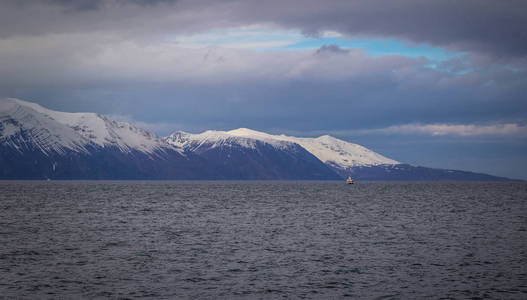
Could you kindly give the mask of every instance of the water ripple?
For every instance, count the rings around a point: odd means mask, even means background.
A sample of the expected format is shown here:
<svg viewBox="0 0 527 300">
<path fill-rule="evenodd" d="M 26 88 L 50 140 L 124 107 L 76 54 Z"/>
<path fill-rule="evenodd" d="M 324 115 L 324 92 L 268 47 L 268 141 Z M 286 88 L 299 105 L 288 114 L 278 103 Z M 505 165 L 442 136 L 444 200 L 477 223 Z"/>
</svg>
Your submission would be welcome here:
<svg viewBox="0 0 527 300">
<path fill-rule="evenodd" d="M 35 299 L 72 298 L 234 299 L 330 299 L 351 297 L 372 299 L 415 298 L 470 298 L 527 299 L 527 185 L 523 183 L 360 183 L 350 186 L 337 182 L 88 182 L 0 182 L 0 295 L 8 298 Z"/>
</svg>

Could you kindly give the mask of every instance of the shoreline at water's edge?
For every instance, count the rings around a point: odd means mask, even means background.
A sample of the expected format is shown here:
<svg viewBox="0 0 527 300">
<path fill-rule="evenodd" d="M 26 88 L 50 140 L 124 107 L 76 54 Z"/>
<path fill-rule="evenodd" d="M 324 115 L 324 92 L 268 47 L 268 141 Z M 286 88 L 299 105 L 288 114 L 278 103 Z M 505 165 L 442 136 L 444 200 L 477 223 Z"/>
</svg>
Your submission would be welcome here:
<svg viewBox="0 0 527 300">
<path fill-rule="evenodd" d="M 302 182 L 325 183 L 346 183 L 345 180 L 310 180 L 294 179 L 280 180 L 272 179 L 268 180 L 264 179 L 249 179 L 245 180 L 235 179 L 231 180 L 217 179 L 219 180 L 211 179 L 55 179 L 51 180 L 41 179 L 0 179 L 0 183 L 19 182 L 100 182 L 173 182 L 180 183 L 191 182 L 232 183 L 246 182 L 247 183 L 287 183 Z M 474 180 L 366 180 L 354 181 L 354 184 L 367 183 L 421 183 L 425 184 L 432 183 L 507 183 L 527 183 L 527 180 L 515 179 L 509 179 L 511 180 L 493 181 L 488 181 L 482 180 L 478 181 Z"/>
</svg>

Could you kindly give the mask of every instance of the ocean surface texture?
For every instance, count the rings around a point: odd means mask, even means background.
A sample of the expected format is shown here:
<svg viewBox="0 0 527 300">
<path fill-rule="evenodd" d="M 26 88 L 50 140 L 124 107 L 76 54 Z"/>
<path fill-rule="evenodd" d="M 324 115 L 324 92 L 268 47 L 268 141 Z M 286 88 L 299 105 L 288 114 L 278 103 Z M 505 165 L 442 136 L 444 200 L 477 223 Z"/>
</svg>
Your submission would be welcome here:
<svg viewBox="0 0 527 300">
<path fill-rule="evenodd" d="M 363 183 L 350 185 L 340 182 L 0 182 L 0 297 L 30 299 L 64 298 L 241 299 L 336 299 L 350 297 L 373 299 L 395 298 L 402 299 L 476 298 L 527 299 L 527 185 L 523 183 Z"/>
</svg>

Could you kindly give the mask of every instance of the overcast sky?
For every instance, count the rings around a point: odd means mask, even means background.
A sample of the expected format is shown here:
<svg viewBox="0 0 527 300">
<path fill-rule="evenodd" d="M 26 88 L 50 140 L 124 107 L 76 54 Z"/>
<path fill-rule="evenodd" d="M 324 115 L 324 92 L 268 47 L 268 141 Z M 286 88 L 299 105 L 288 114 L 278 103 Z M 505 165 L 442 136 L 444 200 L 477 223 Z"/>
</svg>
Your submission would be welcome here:
<svg viewBox="0 0 527 300">
<path fill-rule="evenodd" d="M 461 169 L 527 179 L 527 14 L 527 1 L 474 0 L 438 1 L 375 1 L 280 1 L 56 0 L 28 1 L 4 0 L 0 3 L 0 97 L 13 97 L 38 103 L 49 108 L 64 111 L 93 111 L 149 128 L 162 136 L 177 130 L 199 132 L 208 129 L 224 130 L 245 127 L 269 132 L 309 136 L 328 134 L 363 145 L 396 160 L 424 166 Z"/>
</svg>

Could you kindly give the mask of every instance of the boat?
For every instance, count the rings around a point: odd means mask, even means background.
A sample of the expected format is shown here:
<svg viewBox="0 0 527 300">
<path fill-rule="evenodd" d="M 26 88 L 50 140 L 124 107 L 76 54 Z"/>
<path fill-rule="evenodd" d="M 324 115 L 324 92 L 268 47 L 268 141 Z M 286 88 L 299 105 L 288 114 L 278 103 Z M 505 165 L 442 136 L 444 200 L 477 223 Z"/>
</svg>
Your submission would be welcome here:
<svg viewBox="0 0 527 300">
<path fill-rule="evenodd" d="M 349 175 L 346 181 L 347 184 L 352 184 L 355 182 L 353 180 Z"/>
</svg>

